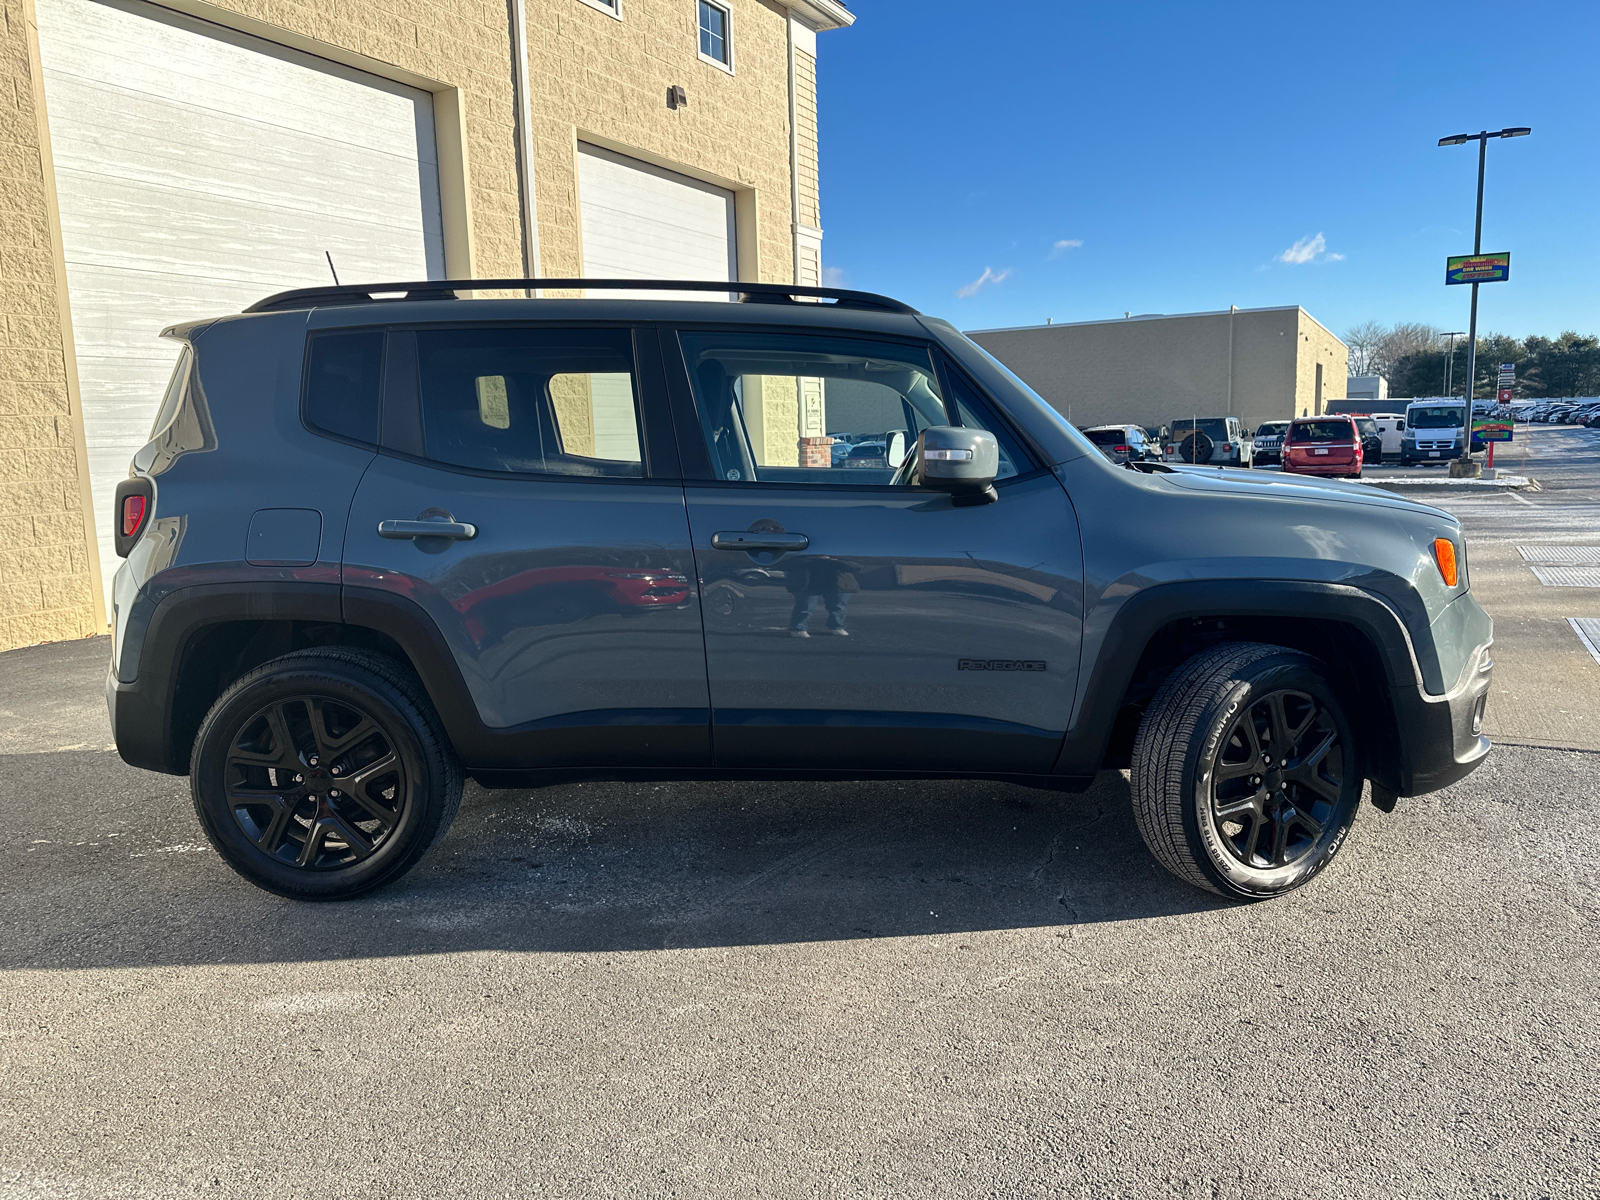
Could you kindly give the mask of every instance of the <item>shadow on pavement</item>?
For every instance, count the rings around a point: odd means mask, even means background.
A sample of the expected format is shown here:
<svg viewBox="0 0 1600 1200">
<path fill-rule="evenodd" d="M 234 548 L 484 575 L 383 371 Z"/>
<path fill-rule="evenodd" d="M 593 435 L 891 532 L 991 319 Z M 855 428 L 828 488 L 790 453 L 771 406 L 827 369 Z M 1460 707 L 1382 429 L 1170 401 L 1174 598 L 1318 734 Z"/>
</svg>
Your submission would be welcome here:
<svg viewBox="0 0 1600 1200">
<path fill-rule="evenodd" d="M 1149 857 L 1133 826 L 1126 780 L 1106 772 L 1088 793 L 1065 796 L 984 782 L 744 784 L 585 784 L 528 792 L 489 792 L 471 786 L 452 832 L 424 865 L 392 887 L 348 903 L 302 905 L 259 891 L 238 877 L 205 845 L 188 804 L 186 780 L 131 771 L 110 754 L 66 753 L 0 757 L 0 815 L 9 833 L 0 849 L 0 968 L 120 967 L 309 961 L 471 951 L 635 951 L 940 934 L 1141 919 L 1227 906 L 1171 880 Z"/>
</svg>

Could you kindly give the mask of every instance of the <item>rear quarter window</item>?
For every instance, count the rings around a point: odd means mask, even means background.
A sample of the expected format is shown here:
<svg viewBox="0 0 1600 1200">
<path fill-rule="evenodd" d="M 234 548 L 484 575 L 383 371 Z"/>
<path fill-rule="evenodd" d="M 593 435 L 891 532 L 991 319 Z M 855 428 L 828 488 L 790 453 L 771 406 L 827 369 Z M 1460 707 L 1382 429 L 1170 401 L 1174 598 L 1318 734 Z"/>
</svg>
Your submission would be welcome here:
<svg viewBox="0 0 1600 1200">
<path fill-rule="evenodd" d="M 384 344 L 384 334 L 380 331 L 319 333 L 311 337 L 307 355 L 304 386 L 304 412 L 307 423 L 320 432 L 368 445 L 377 444 Z"/>
</svg>

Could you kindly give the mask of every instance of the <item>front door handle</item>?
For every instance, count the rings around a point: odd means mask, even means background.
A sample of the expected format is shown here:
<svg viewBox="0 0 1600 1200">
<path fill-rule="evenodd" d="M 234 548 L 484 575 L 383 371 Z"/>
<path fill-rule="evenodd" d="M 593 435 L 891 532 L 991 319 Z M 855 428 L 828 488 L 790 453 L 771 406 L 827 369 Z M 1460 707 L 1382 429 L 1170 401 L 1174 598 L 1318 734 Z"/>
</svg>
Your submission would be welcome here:
<svg viewBox="0 0 1600 1200">
<path fill-rule="evenodd" d="M 469 540 L 475 537 L 478 531 L 476 525 L 452 520 L 386 520 L 379 522 L 377 531 L 380 537 L 391 539 L 410 539 L 430 537 L 445 538 L 455 540 Z"/>
<path fill-rule="evenodd" d="M 711 540 L 712 547 L 719 550 L 750 552 L 768 551 L 781 553 L 805 550 L 809 545 L 809 538 L 803 534 L 782 532 L 752 531 L 727 531 L 713 533 Z"/>
</svg>

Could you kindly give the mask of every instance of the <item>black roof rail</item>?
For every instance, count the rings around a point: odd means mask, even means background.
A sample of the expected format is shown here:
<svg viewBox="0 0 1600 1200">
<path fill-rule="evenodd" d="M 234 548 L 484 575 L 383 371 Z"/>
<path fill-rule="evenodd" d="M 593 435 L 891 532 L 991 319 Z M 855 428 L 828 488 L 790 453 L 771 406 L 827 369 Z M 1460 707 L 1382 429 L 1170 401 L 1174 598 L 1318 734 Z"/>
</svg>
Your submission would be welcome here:
<svg viewBox="0 0 1600 1200">
<path fill-rule="evenodd" d="M 514 278 L 504 279 L 437 280 L 303 288 L 275 293 L 242 310 L 247 314 L 314 307 L 388 302 L 457 299 L 461 291 L 552 289 L 696 291 L 738 294 L 744 303 L 803 303 L 802 297 L 834 301 L 835 307 L 918 315 L 917 310 L 893 298 L 861 291 L 800 285 L 728 281 L 635 279 Z"/>
</svg>

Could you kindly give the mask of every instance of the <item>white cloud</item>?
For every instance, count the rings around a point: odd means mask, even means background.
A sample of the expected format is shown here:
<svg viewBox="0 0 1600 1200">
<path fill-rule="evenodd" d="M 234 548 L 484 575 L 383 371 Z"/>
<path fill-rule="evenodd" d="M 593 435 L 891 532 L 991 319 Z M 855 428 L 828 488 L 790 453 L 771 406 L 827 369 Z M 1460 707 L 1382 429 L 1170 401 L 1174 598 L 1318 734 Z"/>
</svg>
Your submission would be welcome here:
<svg viewBox="0 0 1600 1200">
<path fill-rule="evenodd" d="M 1069 250 L 1082 247 L 1083 241 L 1079 239 L 1062 239 L 1054 243 L 1049 257 L 1054 258 L 1059 256 Z"/>
<path fill-rule="evenodd" d="M 848 286 L 847 274 L 845 270 L 839 267 L 828 266 L 823 269 L 823 286 L 837 288 L 844 288 Z"/>
<path fill-rule="evenodd" d="M 1007 267 L 996 273 L 992 268 L 986 267 L 983 273 L 975 280 L 957 290 L 956 294 L 958 298 L 967 298 L 973 296 L 982 288 L 990 284 L 1000 283 L 1010 276 L 1012 269 Z"/>
<path fill-rule="evenodd" d="M 1276 261 L 1292 265 L 1337 261 L 1341 261 L 1345 258 L 1344 254 L 1327 252 L 1325 236 L 1321 231 L 1314 235 L 1301 238 L 1275 258 Z"/>
</svg>

